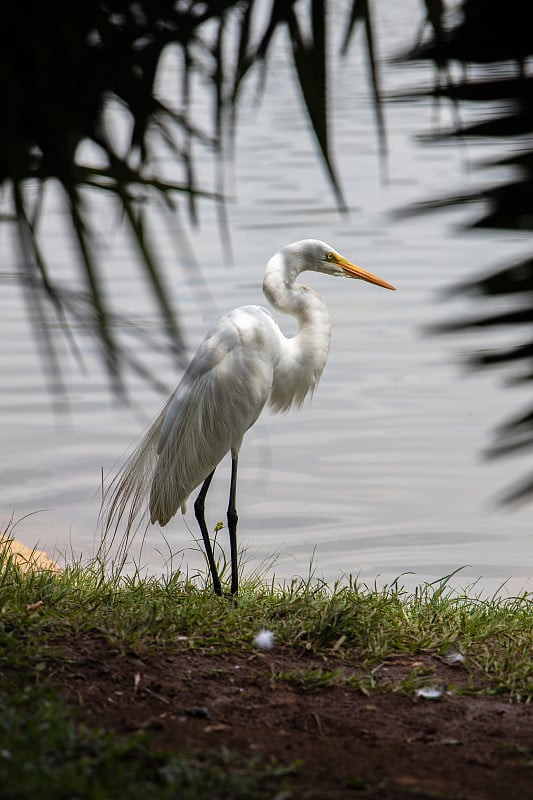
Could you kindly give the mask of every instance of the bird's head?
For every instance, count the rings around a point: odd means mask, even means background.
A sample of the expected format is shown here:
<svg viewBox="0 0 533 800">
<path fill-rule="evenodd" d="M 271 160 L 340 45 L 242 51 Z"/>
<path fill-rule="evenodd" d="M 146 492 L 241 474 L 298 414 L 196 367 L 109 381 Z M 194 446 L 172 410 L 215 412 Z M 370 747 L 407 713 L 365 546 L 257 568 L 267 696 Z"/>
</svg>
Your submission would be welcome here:
<svg viewBox="0 0 533 800">
<path fill-rule="evenodd" d="M 296 273 L 308 270 L 320 272 L 334 276 L 363 280 L 391 290 L 395 290 L 394 286 L 368 271 L 356 265 L 349 261 L 328 244 L 319 240 L 306 239 L 287 246 L 282 250 L 286 264 L 290 264 Z"/>
</svg>

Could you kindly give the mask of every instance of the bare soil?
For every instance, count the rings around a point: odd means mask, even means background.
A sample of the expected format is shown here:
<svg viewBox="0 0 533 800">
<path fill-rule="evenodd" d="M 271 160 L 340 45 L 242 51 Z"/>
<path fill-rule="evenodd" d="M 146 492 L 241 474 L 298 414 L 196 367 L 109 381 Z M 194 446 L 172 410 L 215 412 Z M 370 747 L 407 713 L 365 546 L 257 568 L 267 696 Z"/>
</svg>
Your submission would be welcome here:
<svg viewBox="0 0 533 800">
<path fill-rule="evenodd" d="M 362 670 L 357 662 L 301 657 L 277 648 L 267 652 L 201 653 L 188 649 L 166 656 L 120 653 L 96 635 L 57 643 L 62 656 L 54 664 L 51 681 L 64 690 L 68 703 L 76 708 L 80 719 L 95 727 L 122 733 L 146 731 L 155 745 L 163 750 L 189 753 L 201 758 L 223 746 L 243 757 L 259 755 L 278 764 L 294 765 L 290 780 L 294 798 L 337 800 L 341 798 L 459 798 L 470 799 L 533 798 L 533 708 L 492 696 L 468 696 L 448 690 L 440 700 L 425 700 L 379 687 L 369 693 L 339 685 L 305 691 L 274 676 L 313 666 L 329 669 L 343 668 L 348 675 Z M 376 674 L 380 681 L 395 685 L 419 668 L 434 669 L 430 683 L 456 688 L 466 685 L 469 676 L 463 666 L 447 666 L 438 659 L 423 654 L 418 658 L 402 658 L 382 666 Z"/>
</svg>

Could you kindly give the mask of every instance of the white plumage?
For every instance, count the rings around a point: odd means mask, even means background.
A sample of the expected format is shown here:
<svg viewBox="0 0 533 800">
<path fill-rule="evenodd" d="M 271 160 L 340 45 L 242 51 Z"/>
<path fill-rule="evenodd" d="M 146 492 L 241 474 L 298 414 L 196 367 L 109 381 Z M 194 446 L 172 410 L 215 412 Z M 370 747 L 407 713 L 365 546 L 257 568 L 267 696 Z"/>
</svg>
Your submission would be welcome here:
<svg viewBox="0 0 533 800">
<path fill-rule="evenodd" d="M 273 648 L 275 640 L 275 634 L 270 630 L 265 628 L 261 628 L 257 634 L 254 639 L 254 645 L 259 649 L 264 650 L 268 650 Z"/>
<path fill-rule="evenodd" d="M 238 454 L 245 433 L 255 422 L 267 402 L 275 411 L 286 411 L 293 405 L 301 405 L 306 396 L 316 388 L 326 362 L 329 348 L 331 325 L 326 304 L 315 290 L 295 282 L 303 270 L 362 279 L 390 289 L 394 287 L 345 259 L 326 243 L 316 240 L 305 240 L 287 246 L 274 255 L 267 264 L 263 286 L 265 296 L 275 308 L 296 318 L 299 330 L 294 337 L 286 338 L 267 309 L 252 305 L 238 308 L 221 317 L 200 345 L 177 388 L 111 486 L 107 508 L 107 530 L 118 525 L 126 513 L 128 532 L 142 510 L 148 495 L 151 522 L 166 525 L 180 507 L 184 512 L 187 497 L 203 482 L 195 509 L 206 549 L 215 591 L 222 593 L 204 517 L 204 502 L 214 470 L 228 451 L 232 453 L 232 475 L 228 513 L 232 573 L 231 590 L 234 594 L 238 588 L 235 496 Z"/>
</svg>

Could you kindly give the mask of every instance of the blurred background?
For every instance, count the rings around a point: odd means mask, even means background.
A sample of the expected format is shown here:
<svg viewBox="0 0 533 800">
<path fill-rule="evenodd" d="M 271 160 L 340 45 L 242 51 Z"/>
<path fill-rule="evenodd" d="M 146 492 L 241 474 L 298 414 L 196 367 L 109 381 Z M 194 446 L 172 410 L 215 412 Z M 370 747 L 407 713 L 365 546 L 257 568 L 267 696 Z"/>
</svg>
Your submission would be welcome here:
<svg viewBox="0 0 533 800">
<path fill-rule="evenodd" d="M 0 10 L 0 322 L 1 528 L 59 558 L 91 558 L 100 548 L 99 511 L 103 487 L 178 381 L 188 359 L 215 318 L 236 305 L 264 302 L 260 288 L 266 260 L 283 245 L 302 238 L 322 238 L 350 259 L 398 286 L 394 294 L 363 284 L 305 276 L 327 301 L 334 326 L 330 357 L 317 394 L 298 415 L 262 417 L 245 440 L 240 460 L 239 524 L 247 571 L 276 558 L 268 573 L 284 580 L 313 571 L 330 582 L 349 574 L 379 585 L 397 578 L 408 587 L 459 570 L 454 583 L 490 592 L 531 589 L 533 280 L 532 13 L 527 3 L 355 0 L 192 2 L 18 2 L 7 1 Z M 191 512 L 134 543 L 129 561 L 156 575 L 174 568 L 205 568 Z M 206 511 L 210 528 L 225 517 L 229 462 L 218 469 Z M 295 330 L 291 320 L 278 320 L 286 333 Z"/>
</svg>

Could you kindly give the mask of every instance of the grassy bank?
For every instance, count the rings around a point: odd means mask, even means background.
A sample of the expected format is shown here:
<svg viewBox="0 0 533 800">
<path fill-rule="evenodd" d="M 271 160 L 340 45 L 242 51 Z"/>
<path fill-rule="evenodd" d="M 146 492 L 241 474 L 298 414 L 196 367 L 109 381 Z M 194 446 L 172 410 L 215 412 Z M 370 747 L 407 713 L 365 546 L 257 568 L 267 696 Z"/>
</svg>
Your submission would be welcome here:
<svg viewBox="0 0 533 800">
<path fill-rule="evenodd" d="M 382 677 L 380 666 L 399 657 L 429 655 L 461 663 L 461 687 L 444 687 L 465 693 L 501 694 L 515 701 L 528 701 L 533 694 L 532 659 L 533 629 L 532 600 L 529 595 L 506 599 L 458 596 L 449 589 L 446 579 L 408 594 L 397 585 L 378 590 L 350 583 L 330 587 L 310 578 L 279 587 L 244 580 L 238 599 L 218 598 L 198 582 L 188 582 L 178 573 L 166 581 L 149 578 L 110 577 L 100 565 L 68 567 L 63 573 L 39 572 L 24 574 L 8 557 L 0 570 L 0 776 L 3 798 L 52 797 L 186 798 L 282 798 L 289 778 L 284 765 L 247 760 L 235 753 L 215 749 L 207 762 L 178 751 L 163 754 L 152 748 L 149 735 L 115 736 L 78 723 L 50 679 L 68 641 L 93 635 L 119 651 L 137 654 L 144 659 L 185 650 L 209 656 L 224 653 L 254 654 L 254 638 L 263 626 L 275 634 L 275 650 L 301 654 L 301 662 L 288 672 L 272 671 L 272 682 L 290 684 L 304 691 L 342 684 L 356 691 L 410 693 L 431 682 L 431 669 L 415 667 L 397 682 Z M 308 653 L 315 656 L 312 667 L 305 661 Z M 316 657 L 323 658 L 324 667 L 317 666 Z"/>
</svg>

